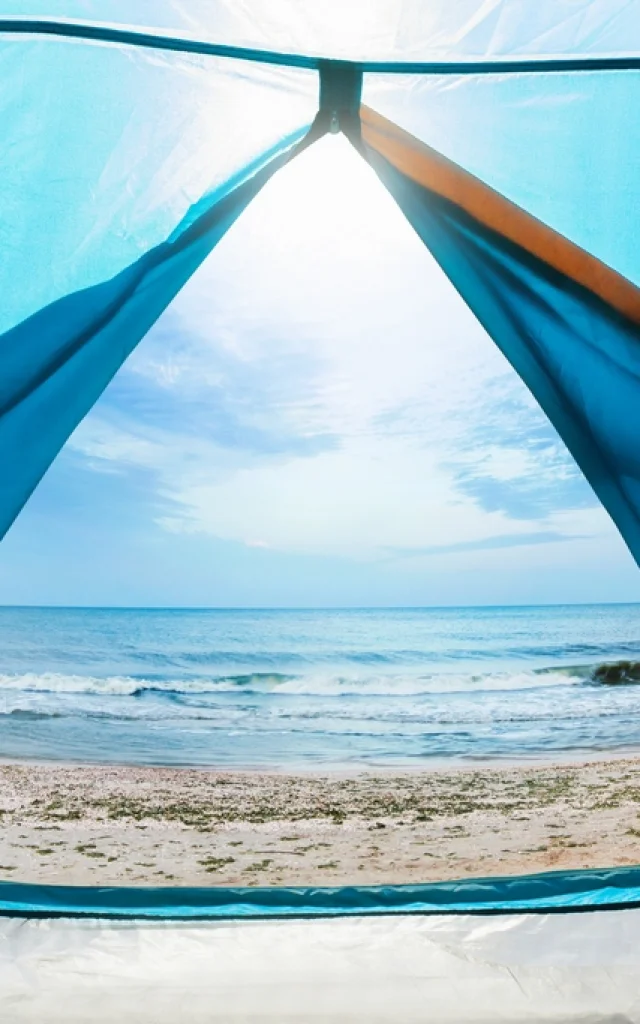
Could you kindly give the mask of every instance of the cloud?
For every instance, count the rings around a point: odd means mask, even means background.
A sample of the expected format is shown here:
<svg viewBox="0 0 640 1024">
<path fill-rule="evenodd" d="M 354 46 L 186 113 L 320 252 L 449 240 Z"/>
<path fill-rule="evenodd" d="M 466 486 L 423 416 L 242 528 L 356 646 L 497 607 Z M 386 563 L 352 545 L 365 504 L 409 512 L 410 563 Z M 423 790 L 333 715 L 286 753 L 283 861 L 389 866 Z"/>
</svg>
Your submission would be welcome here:
<svg viewBox="0 0 640 1024">
<path fill-rule="evenodd" d="M 393 559 L 406 558 L 416 558 L 467 552 L 500 550 L 504 549 L 588 539 L 588 535 L 580 534 L 575 535 L 549 530 L 542 530 L 536 532 L 516 534 L 505 534 L 469 541 L 465 541 L 442 545 L 436 545 L 413 548 L 392 548 L 388 549 Z"/>
<path fill-rule="evenodd" d="M 559 510 L 577 510 L 598 506 L 598 501 L 556 432 L 514 372 L 505 370 L 492 353 L 483 366 L 476 366 L 473 375 L 466 373 L 448 389 L 446 381 L 439 381 L 440 391 L 435 403 L 422 401 L 386 410 L 377 417 L 377 424 L 384 433 L 409 440 L 419 438 L 438 454 L 438 466 L 450 478 L 452 487 L 463 497 L 468 498 L 488 513 L 499 512 L 514 521 L 540 520 Z"/>
<path fill-rule="evenodd" d="M 451 473 L 456 489 L 476 502 L 488 512 L 501 511 L 511 520 L 539 519 L 561 510 L 577 510 L 597 506 L 597 499 L 555 431 L 537 407 L 518 399 L 516 387 L 512 386 L 512 396 L 493 405 L 490 417 L 486 395 L 479 407 L 487 413 L 482 423 L 475 422 L 471 444 L 460 444 L 456 451 L 450 453 L 444 464 Z"/>
<path fill-rule="evenodd" d="M 283 455 L 304 456 L 337 447 L 339 436 L 310 422 L 300 425 L 298 414 L 300 407 L 313 407 L 319 375 L 318 358 L 311 353 L 274 352 L 268 343 L 264 344 L 262 357 L 247 358 L 222 331 L 211 338 L 188 327 L 176 311 L 170 309 L 116 378 L 98 408 L 102 419 L 131 424 L 136 433 L 160 431 L 182 439 L 203 438 L 215 446 L 253 455 Z"/>
</svg>

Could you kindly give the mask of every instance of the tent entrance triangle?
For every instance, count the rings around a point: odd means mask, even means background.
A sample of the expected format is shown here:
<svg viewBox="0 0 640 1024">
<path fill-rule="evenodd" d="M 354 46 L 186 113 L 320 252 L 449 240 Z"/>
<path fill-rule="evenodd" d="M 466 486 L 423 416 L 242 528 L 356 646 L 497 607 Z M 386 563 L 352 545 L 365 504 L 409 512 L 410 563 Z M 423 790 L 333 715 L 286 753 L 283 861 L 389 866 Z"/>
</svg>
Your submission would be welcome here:
<svg viewBox="0 0 640 1024">
<path fill-rule="evenodd" d="M 95 461 L 96 439 L 112 432 L 120 441 L 111 450 L 139 473 L 151 474 L 161 522 L 174 533 L 196 530 L 242 549 L 277 552 L 295 559 L 329 557 L 343 568 L 334 574 L 337 603 L 383 561 L 383 576 L 402 581 L 423 576 L 436 601 L 442 567 L 433 575 L 438 557 L 468 552 L 472 564 L 482 565 L 485 550 L 519 546 L 526 566 L 542 544 L 563 539 L 563 531 L 549 515 L 554 495 L 562 507 L 588 504 L 589 494 L 520 381 L 472 315 L 373 172 L 343 136 L 326 136 L 275 175 L 206 259 L 127 362 L 73 440 Z M 568 482 L 561 498 L 554 474 L 560 464 Z"/>
</svg>

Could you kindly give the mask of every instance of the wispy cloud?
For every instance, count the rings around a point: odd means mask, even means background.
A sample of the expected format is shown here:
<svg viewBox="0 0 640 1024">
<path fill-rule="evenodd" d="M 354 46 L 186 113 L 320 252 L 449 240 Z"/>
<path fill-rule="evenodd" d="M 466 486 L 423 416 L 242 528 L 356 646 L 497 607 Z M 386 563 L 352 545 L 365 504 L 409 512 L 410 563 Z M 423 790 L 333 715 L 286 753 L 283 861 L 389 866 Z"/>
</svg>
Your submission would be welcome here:
<svg viewBox="0 0 640 1024">
<path fill-rule="evenodd" d="M 305 405 L 312 409 L 320 376 L 317 356 L 310 352 L 275 352 L 265 343 L 262 356 L 251 358 L 237 349 L 223 330 L 208 336 L 206 324 L 197 332 L 189 328 L 175 311 L 169 310 L 115 380 L 99 407 L 103 418 L 130 424 L 136 432 L 157 430 L 183 438 L 203 438 L 219 447 L 249 454 L 302 456 L 333 448 L 339 443 L 338 436 L 307 421 L 301 426 L 297 411 Z"/>
<path fill-rule="evenodd" d="M 412 548 L 388 548 L 390 555 L 393 559 L 426 557 L 453 554 L 464 552 L 489 551 L 538 545 L 558 543 L 575 540 L 583 540 L 588 539 L 588 535 L 570 534 L 547 530 L 542 530 L 537 532 L 514 534 L 506 534 L 474 540 L 441 545 L 435 545 Z"/>
</svg>

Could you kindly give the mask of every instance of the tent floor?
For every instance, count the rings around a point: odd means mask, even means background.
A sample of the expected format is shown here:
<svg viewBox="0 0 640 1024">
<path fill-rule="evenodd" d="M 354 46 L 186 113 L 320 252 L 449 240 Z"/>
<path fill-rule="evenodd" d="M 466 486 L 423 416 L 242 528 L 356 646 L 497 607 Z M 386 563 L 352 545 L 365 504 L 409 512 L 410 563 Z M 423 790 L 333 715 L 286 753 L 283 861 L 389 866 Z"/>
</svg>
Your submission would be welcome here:
<svg viewBox="0 0 640 1024">
<path fill-rule="evenodd" d="M 260 921 L 168 922 L 4 918 L 0 920 L 0 1018 L 4 1024 L 35 1022 L 42 1024 L 145 1024 L 225 1022 L 368 1022 L 520 1022 L 640 1022 L 640 908 L 579 913 L 415 916 Z"/>
</svg>

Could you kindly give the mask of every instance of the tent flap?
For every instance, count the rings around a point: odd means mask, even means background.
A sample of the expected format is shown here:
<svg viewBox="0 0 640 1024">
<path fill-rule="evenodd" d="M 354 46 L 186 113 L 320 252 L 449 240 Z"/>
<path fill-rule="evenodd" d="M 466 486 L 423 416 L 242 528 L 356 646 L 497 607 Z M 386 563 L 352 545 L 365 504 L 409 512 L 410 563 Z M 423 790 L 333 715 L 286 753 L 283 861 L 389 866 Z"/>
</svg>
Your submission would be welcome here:
<svg viewBox="0 0 640 1024">
<path fill-rule="evenodd" d="M 374 112 L 363 107 L 362 138 L 367 157 L 441 267 L 542 407 L 619 529 L 636 560 L 640 563 L 640 405 L 640 290 L 617 273 L 529 215 L 453 163 Z"/>
<path fill-rule="evenodd" d="M 287 140 L 273 158 L 250 178 L 221 197 L 203 201 L 184 217 L 182 228 L 111 279 L 63 297 L 26 319 L 0 337 L 4 373 L 0 385 L 0 463 L 3 479 L 0 507 L 0 534 L 4 534 L 63 445 L 142 337 L 272 174 L 290 157 L 291 140 Z"/>
</svg>

